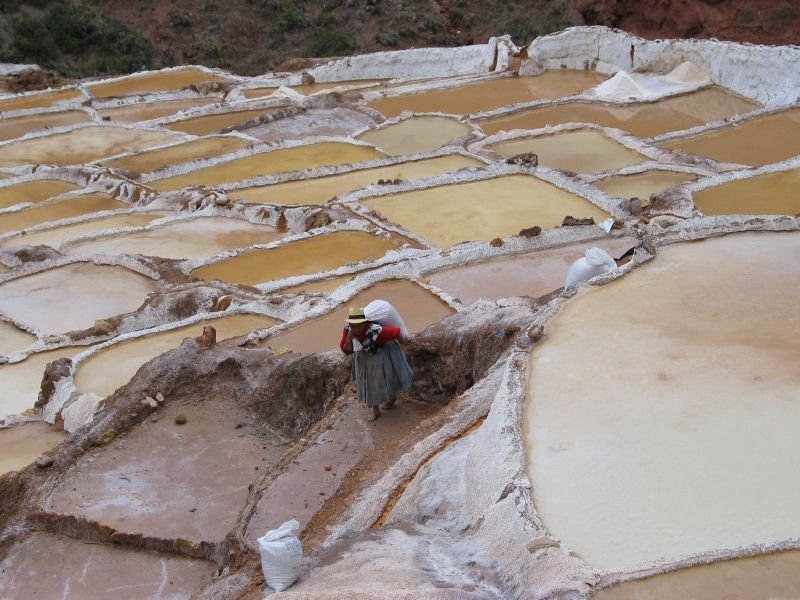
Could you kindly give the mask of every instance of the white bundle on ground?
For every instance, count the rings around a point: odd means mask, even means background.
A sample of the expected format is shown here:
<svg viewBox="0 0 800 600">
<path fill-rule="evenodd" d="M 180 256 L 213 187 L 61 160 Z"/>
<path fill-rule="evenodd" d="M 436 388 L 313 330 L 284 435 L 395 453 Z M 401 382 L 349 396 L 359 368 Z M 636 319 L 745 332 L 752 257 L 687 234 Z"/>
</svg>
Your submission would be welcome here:
<svg viewBox="0 0 800 600">
<path fill-rule="evenodd" d="M 388 302 L 384 300 L 375 300 L 364 306 L 364 312 L 367 319 L 374 322 L 377 322 L 384 326 L 400 328 L 403 339 L 408 338 L 409 333 L 403 320 L 398 311 Z"/>
<path fill-rule="evenodd" d="M 566 276 L 565 287 L 572 287 L 582 282 L 607 273 L 612 272 L 616 269 L 616 263 L 612 257 L 605 251 L 597 247 L 592 247 L 585 252 L 585 256 L 575 261 L 571 266 Z"/>
<path fill-rule="evenodd" d="M 302 545 L 296 534 L 299 530 L 299 522 L 293 519 L 282 524 L 279 528 L 269 531 L 257 540 L 260 550 L 262 569 L 268 586 L 274 590 L 280 592 L 291 586 L 299 576 L 302 565 Z"/>
</svg>

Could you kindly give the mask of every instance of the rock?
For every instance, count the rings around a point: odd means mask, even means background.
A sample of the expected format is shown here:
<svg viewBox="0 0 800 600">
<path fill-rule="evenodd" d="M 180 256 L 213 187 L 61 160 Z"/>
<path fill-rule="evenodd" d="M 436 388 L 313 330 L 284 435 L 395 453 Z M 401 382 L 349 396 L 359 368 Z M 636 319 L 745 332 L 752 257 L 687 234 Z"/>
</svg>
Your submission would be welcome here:
<svg viewBox="0 0 800 600">
<path fill-rule="evenodd" d="M 216 345 L 216 331 L 214 327 L 210 326 L 204 326 L 202 335 L 195 338 L 201 348 L 206 349 L 210 349 Z"/>
<path fill-rule="evenodd" d="M 52 466 L 54 462 L 54 460 L 51 456 L 42 454 L 38 457 L 35 462 L 38 468 L 46 468 Z"/>
<path fill-rule="evenodd" d="M 491 240 L 490 245 L 494 247 L 499 247 L 503 246 L 503 240 L 498 237 Z"/>
<path fill-rule="evenodd" d="M 149 396 L 147 396 L 142 400 L 142 404 L 151 406 L 152 407 L 156 407 L 158 406 L 158 402 L 153 398 Z"/>
<path fill-rule="evenodd" d="M 213 305 L 211 309 L 212 312 L 218 312 L 226 310 L 230 307 L 233 299 L 233 295 L 224 295 L 217 298 Z"/>
<path fill-rule="evenodd" d="M 332 221 L 330 216 L 327 211 L 322 210 L 309 215 L 306 219 L 304 225 L 305 231 L 307 231 L 329 225 Z"/>
<path fill-rule="evenodd" d="M 279 297 L 271 297 L 269 300 L 270 304 L 277 305 L 281 305 L 284 301 L 284 299 Z"/>
<path fill-rule="evenodd" d="M 215 196 L 214 199 L 214 204 L 218 206 L 227 206 L 231 201 L 229 197 L 225 196 Z"/>
<path fill-rule="evenodd" d="M 612 224 L 611 230 L 618 230 L 624 228 L 624 221 L 617 219 L 616 218 Z"/>
<path fill-rule="evenodd" d="M 506 164 L 511 164 L 528 167 L 534 167 L 538 166 L 538 158 L 537 154 L 531 152 L 518 154 L 506 159 Z"/>
<path fill-rule="evenodd" d="M 116 326 L 108 320 L 104 319 L 100 319 L 95 321 L 94 327 L 92 328 L 97 335 L 108 335 L 116 330 Z"/>
<path fill-rule="evenodd" d="M 48 335 L 42 340 L 47 344 L 55 344 L 59 343 L 63 341 L 63 338 L 59 336 L 55 335 Z"/>
<path fill-rule="evenodd" d="M 153 423 L 157 423 L 159 420 L 159 418 L 157 417 L 153 417 L 149 420 Z"/>
<path fill-rule="evenodd" d="M 634 197 L 627 200 L 621 201 L 618 206 L 622 210 L 634 216 L 638 216 L 643 211 L 643 205 L 641 199 Z"/>
<path fill-rule="evenodd" d="M 160 392 L 157 392 L 155 396 L 156 401 L 159 403 L 163 403 L 165 399 L 164 395 Z"/>
<path fill-rule="evenodd" d="M 542 325 L 535 325 L 530 328 L 527 333 L 528 336 L 531 341 L 538 341 L 543 335 L 544 331 Z"/>
<path fill-rule="evenodd" d="M 565 216 L 562 222 L 562 226 L 577 226 L 594 225 L 595 223 L 593 217 L 580 218 L 576 218 L 572 216 Z"/>
<path fill-rule="evenodd" d="M 316 81 L 313 75 L 305 71 L 304 71 L 301 76 L 301 84 L 304 85 L 311 85 L 315 83 Z"/>
<path fill-rule="evenodd" d="M 46 405 L 55 390 L 56 383 L 61 379 L 70 375 L 71 371 L 72 363 L 71 359 L 62 357 L 46 365 L 42 378 L 39 394 L 36 402 L 33 408 L 40 408 Z"/>
<path fill-rule="evenodd" d="M 524 237 L 529 238 L 537 236 L 541 233 L 542 229 L 540 226 L 532 226 L 534 227 L 527 228 L 520 230 L 518 235 Z"/>
<path fill-rule="evenodd" d="M 180 414 L 175 417 L 174 422 L 178 425 L 182 425 L 186 423 L 187 423 L 188 419 L 187 418 L 184 414 Z"/>
<path fill-rule="evenodd" d="M 324 467 L 324 470 L 327 471 L 331 471 L 332 469 L 333 468 L 329 465 L 328 465 Z"/>
</svg>

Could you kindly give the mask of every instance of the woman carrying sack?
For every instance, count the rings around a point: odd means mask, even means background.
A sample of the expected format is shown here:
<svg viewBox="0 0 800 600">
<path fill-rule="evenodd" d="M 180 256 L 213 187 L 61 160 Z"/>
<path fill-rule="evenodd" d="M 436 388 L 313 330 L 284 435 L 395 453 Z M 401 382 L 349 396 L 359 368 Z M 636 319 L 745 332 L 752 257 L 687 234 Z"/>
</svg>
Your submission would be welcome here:
<svg viewBox="0 0 800 600">
<path fill-rule="evenodd" d="M 401 328 L 385 327 L 380 324 L 368 320 L 362 307 L 351 307 L 339 346 L 346 355 L 353 355 L 352 376 L 356 383 L 359 400 L 371 411 L 367 421 L 373 421 L 381 415 L 380 407 L 388 410 L 394 407 L 397 391 L 410 388 L 412 381 L 412 370 L 396 340 L 402 337 Z"/>
</svg>

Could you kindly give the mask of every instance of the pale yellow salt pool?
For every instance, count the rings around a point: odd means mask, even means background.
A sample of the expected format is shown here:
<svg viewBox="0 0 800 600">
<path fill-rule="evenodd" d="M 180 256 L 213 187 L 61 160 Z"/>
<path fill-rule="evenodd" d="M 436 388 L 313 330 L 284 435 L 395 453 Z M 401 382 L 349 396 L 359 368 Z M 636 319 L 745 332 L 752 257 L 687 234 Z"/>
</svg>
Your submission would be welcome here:
<svg viewBox="0 0 800 600">
<path fill-rule="evenodd" d="M 508 157 L 523 153 L 534 152 L 538 157 L 539 164 L 552 168 L 579 173 L 589 173 L 617 169 L 646 161 L 646 157 L 629 149 L 598 131 L 581 129 L 553 134 L 519 138 L 489 145 L 487 148 Z"/>
<path fill-rule="evenodd" d="M 505 237 L 516 234 L 522 229 L 538 225 L 544 229 L 561 225 L 564 216 L 593 217 L 598 223 L 608 217 L 606 213 L 586 200 L 556 187 L 535 177 L 524 175 L 513 175 L 480 181 L 440 186 L 368 199 L 360 202 L 366 206 L 377 211 L 387 219 L 419 235 L 432 244 L 445 248 L 462 241 L 475 240 L 488 241 L 496 237 Z"/>
<path fill-rule="evenodd" d="M 132 152 L 150 147 L 167 144 L 182 138 L 177 134 L 165 131 L 141 130 L 110 126 L 90 126 L 64 133 L 45 136 L 4 145 L 0 162 L 0 166 L 13 166 L 44 163 L 62 166 L 90 162 L 104 157 L 127 152 Z"/>
<path fill-rule="evenodd" d="M 271 249 L 260 249 L 248 251 L 232 258 L 219 261 L 192 271 L 192 275 L 208 281 L 217 279 L 231 283 L 252 285 L 294 276 L 326 272 L 350 263 L 356 263 L 375 260 L 383 256 L 387 251 L 399 248 L 405 240 L 395 237 L 385 238 L 358 231 L 343 231 L 335 233 L 317 236 L 293 242 Z"/>
<path fill-rule="evenodd" d="M 415 117 L 398 122 L 380 129 L 368 131 L 358 136 L 359 140 L 375 145 L 387 154 L 392 156 L 419 153 L 433 150 L 443 146 L 452 140 L 468 136 L 472 130 L 467 124 L 446 117 Z"/>
<path fill-rule="evenodd" d="M 8 355 L 23 350 L 36 341 L 36 336 L 20 329 L 11 324 L 4 321 L 0 321 L 0 355 Z"/>
<path fill-rule="evenodd" d="M 122 267 L 110 266 L 99 266 L 89 263 L 76 263 L 43 271 L 0 284 L 0 312 L 31 329 L 51 334 L 83 329 L 93 326 L 95 320 L 132 311 L 141 305 L 146 295 L 155 289 L 154 282 L 148 278 Z"/>
<path fill-rule="evenodd" d="M 61 102 L 70 102 L 85 99 L 82 93 L 76 88 L 68 88 L 60 90 L 0 99 L 0 111 L 7 111 L 49 107 Z"/>
<path fill-rule="evenodd" d="M 119 343 L 92 355 L 78 366 L 75 376 L 75 385 L 82 394 L 91 392 L 103 397 L 110 395 L 121 386 L 126 384 L 143 364 L 161 354 L 179 346 L 184 338 L 201 336 L 204 326 L 211 325 L 216 329 L 218 341 L 245 335 L 253 330 L 273 326 L 277 321 L 266 316 L 249 314 L 236 314 L 191 325 Z"/>
<path fill-rule="evenodd" d="M 98 114 L 102 117 L 112 121 L 123 122 L 131 122 L 144 121 L 175 114 L 180 111 L 195 107 L 200 107 L 219 102 L 221 98 L 195 98 L 163 101 L 143 102 L 113 107 L 98 109 Z"/>
<path fill-rule="evenodd" d="M 648 201 L 651 195 L 680 184 L 695 180 L 699 176 L 688 173 L 654 170 L 636 174 L 610 177 L 593 183 L 593 185 L 611 195 L 623 198 L 639 198 L 644 201 Z"/>
<path fill-rule="evenodd" d="M 676 150 L 709 157 L 718 161 L 742 164 L 754 167 L 781 161 L 800 154 L 800 108 L 787 111 L 750 120 L 734 126 L 730 126 L 689 137 L 667 141 L 658 145 L 666 149 Z"/>
<path fill-rule="evenodd" d="M 284 234 L 267 225 L 253 224 L 243 220 L 221 217 L 201 217 L 167 224 L 145 231 L 111 236 L 70 244 L 65 253 L 72 255 L 107 254 L 135 254 L 175 259 L 193 259 L 206 258 L 228 250 L 246 247 L 256 244 L 265 244 L 280 238 Z"/>
<path fill-rule="evenodd" d="M 722 238 L 661 248 L 655 260 L 617 281 L 570 300 L 547 329 L 547 340 L 532 352 L 526 418 L 529 475 L 533 485 L 535 505 L 548 531 L 597 568 L 623 568 L 649 561 L 800 536 L 800 479 L 794 476 L 800 444 L 795 425 L 800 417 L 800 318 L 795 301 L 800 293 L 800 263 L 776 258 L 800 254 L 799 233 L 736 233 Z"/>
<path fill-rule="evenodd" d="M 800 168 L 788 171 L 767 174 L 740 180 L 736 180 L 717 186 L 703 189 L 693 194 L 696 207 L 707 215 L 740 214 L 778 214 L 795 215 L 800 214 Z"/>
<path fill-rule="evenodd" d="M 0 187 L 0 208 L 5 208 L 22 203 L 36 203 L 61 194 L 79 189 L 79 186 L 71 183 L 57 180 L 39 180 L 10 185 L 11 186 Z"/>
<path fill-rule="evenodd" d="M 289 182 L 264 186 L 257 186 L 228 191 L 228 195 L 232 198 L 258 203 L 270 203 L 282 205 L 313 204 L 322 204 L 336 196 L 341 196 L 357 189 L 376 183 L 381 179 L 388 180 L 410 180 L 431 177 L 469 167 L 484 167 L 484 163 L 472 158 L 459 155 L 452 155 L 401 163 L 388 166 L 369 169 L 362 169 L 344 174 L 325 177 L 303 179 Z"/>
<path fill-rule="evenodd" d="M 33 462 L 39 455 L 53 448 L 63 441 L 66 436 L 63 432 L 56 431 L 52 426 L 42 422 L 33 422 L 5 429 L 0 429 L 0 476 L 10 471 L 20 470 Z"/>
<path fill-rule="evenodd" d="M 211 74 L 199 68 L 189 67 L 170 71 L 152 72 L 141 74 L 136 74 L 105 83 L 101 82 L 90 84 L 86 86 L 95 98 L 101 98 L 139 94 L 145 94 L 178 90 L 204 82 L 217 81 L 226 81 L 223 77 Z"/>
<path fill-rule="evenodd" d="M 149 172 L 166 166 L 220 155 L 242 149 L 252 144 L 252 142 L 244 139 L 232 136 L 211 136 L 211 137 L 188 141 L 167 147 L 143 152 L 130 156 L 109 160 L 102 163 L 106 166 L 131 170 L 142 173 Z"/>
<path fill-rule="evenodd" d="M 264 108 L 251 110 L 237 111 L 231 111 L 218 114 L 208 115 L 182 120 L 164 125 L 169 129 L 175 131 L 179 131 L 195 135 L 205 135 L 216 132 L 231 126 L 241 124 L 260 116 L 272 113 L 285 107 L 279 106 L 280 107 Z"/>
<path fill-rule="evenodd" d="M 367 105 L 388 117 L 396 116 L 405 110 L 416 112 L 441 112 L 453 114 L 467 114 L 492 110 L 501 106 L 542 99 L 554 99 L 571 96 L 601 83 L 606 77 L 595 72 L 587 71 L 560 70 L 546 72 L 536 77 L 507 77 L 462 85 L 457 87 L 384 98 L 372 102 Z"/>
<path fill-rule="evenodd" d="M 185 174 L 149 182 L 150 187 L 162 191 L 176 190 L 186 186 L 199 184 L 211 186 L 233 181 L 250 179 L 258 176 L 347 163 L 353 163 L 380 158 L 385 155 L 370 147 L 340 142 L 327 142 L 264 152 L 243 158 L 225 162 Z"/>
<path fill-rule="evenodd" d="M 65 111 L 0 119 L 0 141 L 10 140 L 32 132 L 41 130 L 47 128 L 52 128 L 65 126 L 83 122 L 87 122 L 91 120 L 87 112 L 75 110 Z"/>
<path fill-rule="evenodd" d="M 128 208 L 124 203 L 117 201 L 103 193 L 91 193 L 62 199 L 38 205 L 19 211 L 0 215 L 0 233 L 6 233 L 23 230 L 34 225 L 70 218 L 101 211 Z"/>
<path fill-rule="evenodd" d="M 671 131 L 679 131 L 755 110 L 759 105 L 718 87 L 711 87 L 692 93 L 653 102 L 628 105 L 611 105 L 598 102 L 577 102 L 529 109 L 475 122 L 490 136 L 502 130 L 525 129 L 535 129 L 566 123 L 590 123 L 606 127 L 619 128 L 640 137 L 651 137 Z"/>
</svg>

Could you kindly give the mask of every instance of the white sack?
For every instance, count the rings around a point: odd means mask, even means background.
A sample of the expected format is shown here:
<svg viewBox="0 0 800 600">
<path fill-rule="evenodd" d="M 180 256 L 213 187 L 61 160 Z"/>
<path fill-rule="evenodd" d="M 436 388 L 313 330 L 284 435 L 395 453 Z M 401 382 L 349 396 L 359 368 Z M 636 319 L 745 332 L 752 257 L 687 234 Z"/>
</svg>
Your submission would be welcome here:
<svg viewBox="0 0 800 600">
<path fill-rule="evenodd" d="M 596 247 L 592 247 L 585 252 L 585 256 L 575 261 L 571 266 L 566 276 L 565 287 L 571 287 L 600 275 L 612 272 L 616 269 L 616 264 L 614 260 L 608 253 L 601 249 Z"/>
<path fill-rule="evenodd" d="M 293 584 L 299 576 L 302 565 L 302 545 L 296 534 L 299 530 L 299 522 L 293 519 L 282 524 L 279 528 L 269 531 L 262 537 L 257 540 L 260 550 L 262 569 L 268 586 L 279 592 L 284 590 Z"/>
<path fill-rule="evenodd" d="M 409 333 L 403 320 L 398 311 L 388 302 L 384 300 L 374 300 L 365 306 L 364 311 L 366 318 L 371 321 L 379 323 L 384 326 L 399 328 L 401 331 L 401 335 L 404 339 L 408 338 Z"/>
</svg>

